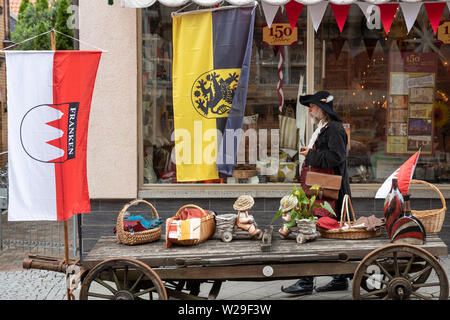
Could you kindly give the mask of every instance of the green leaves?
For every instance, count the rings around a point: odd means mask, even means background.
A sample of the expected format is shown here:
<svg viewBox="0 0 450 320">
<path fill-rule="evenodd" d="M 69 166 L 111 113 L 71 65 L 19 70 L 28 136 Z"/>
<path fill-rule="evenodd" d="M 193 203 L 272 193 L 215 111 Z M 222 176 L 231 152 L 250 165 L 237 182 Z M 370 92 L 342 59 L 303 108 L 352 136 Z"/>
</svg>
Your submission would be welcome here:
<svg viewBox="0 0 450 320">
<path fill-rule="evenodd" d="M 48 31 L 52 28 L 73 37 L 73 30 L 67 26 L 67 22 L 73 13 L 69 10 L 70 0 L 56 0 L 52 2 L 50 8 L 48 0 L 38 0 L 34 6 L 29 0 L 24 0 L 21 4 L 19 11 L 18 22 L 14 31 L 11 32 L 11 40 L 18 43 Z M 50 34 L 46 34 L 26 42 L 15 48 L 19 50 L 51 50 L 51 45 Z M 56 33 L 56 50 L 73 50 L 73 40 Z"/>
<path fill-rule="evenodd" d="M 332 207 L 331 206 L 327 201 L 323 201 L 325 202 L 322 204 L 320 204 L 320 206 L 328 211 L 335 216 L 336 216 L 336 214 Z"/>
<path fill-rule="evenodd" d="M 317 197 L 316 195 L 313 195 L 309 198 L 301 187 L 294 186 L 294 187 L 290 194 L 291 196 L 295 196 L 298 200 L 298 205 L 289 212 L 291 219 L 307 219 L 314 220 L 313 212 L 313 208 L 322 208 L 326 210 L 335 216 L 337 216 L 330 204 L 326 201 L 323 203 L 316 203 Z M 271 224 L 283 214 L 282 210 L 280 208 L 277 213 L 272 220 L 270 224 Z M 316 184 L 309 188 L 316 193 L 320 190 L 320 186 Z"/>
</svg>

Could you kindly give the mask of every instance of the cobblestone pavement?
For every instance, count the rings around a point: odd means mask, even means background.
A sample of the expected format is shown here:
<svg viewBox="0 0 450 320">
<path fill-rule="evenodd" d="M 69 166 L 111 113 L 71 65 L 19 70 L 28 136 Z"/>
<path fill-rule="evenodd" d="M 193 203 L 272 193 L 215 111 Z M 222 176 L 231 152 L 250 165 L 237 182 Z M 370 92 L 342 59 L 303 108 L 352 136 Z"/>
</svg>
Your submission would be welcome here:
<svg viewBox="0 0 450 320">
<path fill-rule="evenodd" d="M 21 250 L 5 250 L 0 252 L 0 300 L 66 300 L 65 274 L 42 270 L 22 270 L 22 261 L 26 257 L 26 253 Z M 312 295 L 300 297 L 282 293 L 280 290 L 281 286 L 287 286 L 295 282 L 295 280 L 282 280 L 278 281 L 257 282 L 229 281 L 223 283 L 222 287 L 217 299 L 222 300 L 264 300 L 268 299 L 275 300 L 279 299 L 290 300 L 352 300 L 351 288 L 345 291 L 322 293 L 315 293 Z M 450 256 L 440 258 L 440 263 L 450 277 Z M 317 277 L 315 280 L 315 286 L 319 286 L 327 283 L 331 277 Z M 201 285 L 201 291 L 200 296 L 207 296 L 210 288 L 211 284 L 206 283 Z M 76 299 L 78 299 L 78 290 L 75 294 Z"/>
</svg>

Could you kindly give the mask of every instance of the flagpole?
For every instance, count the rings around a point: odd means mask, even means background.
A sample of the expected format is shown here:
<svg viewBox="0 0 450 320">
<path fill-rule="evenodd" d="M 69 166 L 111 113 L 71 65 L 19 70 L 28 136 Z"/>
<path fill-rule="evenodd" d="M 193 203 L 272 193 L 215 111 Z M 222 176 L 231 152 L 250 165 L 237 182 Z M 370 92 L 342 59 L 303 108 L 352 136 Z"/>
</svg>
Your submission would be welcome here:
<svg viewBox="0 0 450 320">
<path fill-rule="evenodd" d="M 64 228 L 64 236 L 65 256 L 65 262 L 67 266 L 69 263 L 69 255 L 68 236 L 68 227 L 67 220 L 63 220 Z M 56 51 L 56 46 L 55 31 L 56 30 L 52 29 L 50 34 L 51 38 L 51 47 L 52 51 Z M 68 289 L 67 287 L 67 294 L 68 300 L 71 300 L 70 291 L 69 287 Z"/>
</svg>

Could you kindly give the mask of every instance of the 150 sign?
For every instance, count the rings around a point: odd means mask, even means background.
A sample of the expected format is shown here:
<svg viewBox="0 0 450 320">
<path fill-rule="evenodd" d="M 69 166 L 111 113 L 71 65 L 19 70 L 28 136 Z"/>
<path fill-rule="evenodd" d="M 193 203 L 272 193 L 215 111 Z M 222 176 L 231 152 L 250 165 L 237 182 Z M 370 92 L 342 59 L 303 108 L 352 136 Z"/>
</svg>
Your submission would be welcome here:
<svg viewBox="0 0 450 320">
<path fill-rule="evenodd" d="M 276 46 L 280 45 L 287 46 L 293 45 L 297 44 L 298 40 L 298 28 L 295 26 L 293 30 L 288 23 L 275 23 L 270 26 L 272 27 L 265 26 L 263 29 L 263 42 L 265 45 Z"/>
<path fill-rule="evenodd" d="M 437 38 L 445 44 L 450 44 L 450 21 L 446 21 L 440 25 L 437 32 Z"/>
</svg>

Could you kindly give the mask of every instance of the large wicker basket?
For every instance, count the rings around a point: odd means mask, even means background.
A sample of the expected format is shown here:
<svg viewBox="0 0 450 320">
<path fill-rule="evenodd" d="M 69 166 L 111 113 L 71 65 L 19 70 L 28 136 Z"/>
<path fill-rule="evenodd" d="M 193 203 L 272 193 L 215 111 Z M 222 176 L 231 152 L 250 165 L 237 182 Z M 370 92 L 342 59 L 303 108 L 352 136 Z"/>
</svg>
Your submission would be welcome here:
<svg viewBox="0 0 450 320">
<path fill-rule="evenodd" d="M 122 243 L 128 245 L 134 245 L 152 242 L 160 239 L 162 234 L 161 229 L 161 225 L 156 228 L 143 231 L 135 232 L 129 232 L 124 230 L 123 223 L 123 219 L 125 214 L 129 207 L 138 203 L 145 203 L 152 211 L 152 218 L 159 218 L 157 211 L 152 204 L 144 200 L 138 199 L 131 201 L 124 206 L 120 212 L 117 219 L 116 230 L 117 243 Z"/>
<path fill-rule="evenodd" d="M 341 212 L 340 227 L 339 229 L 332 229 L 328 230 L 317 226 L 317 229 L 320 233 L 323 238 L 336 239 L 365 239 L 372 238 L 378 236 L 381 232 L 381 228 L 376 229 L 378 230 L 369 231 L 363 228 L 353 228 L 351 227 L 356 221 L 355 215 L 349 196 L 345 195 L 343 200 Z M 345 218 L 347 218 L 347 223 L 350 227 L 346 229 L 341 229 L 344 224 Z M 349 209 L 349 205 L 352 213 L 353 221 L 350 220 Z"/>
<path fill-rule="evenodd" d="M 444 197 L 438 188 L 432 184 L 425 181 L 420 180 L 416 180 L 412 179 L 410 183 L 418 184 L 422 184 L 426 185 L 431 188 L 438 193 L 442 203 L 442 208 L 438 209 L 425 210 L 419 211 L 410 209 L 413 216 L 417 218 L 421 221 L 425 228 L 426 233 L 436 233 L 440 232 L 443 225 L 444 220 L 446 211 L 446 202 Z"/>
<path fill-rule="evenodd" d="M 166 224 L 166 247 L 169 247 L 171 244 L 184 245 L 184 246 L 193 245 L 204 242 L 214 235 L 216 226 L 215 216 L 207 213 L 207 211 L 200 207 L 194 204 L 188 204 L 183 206 L 179 209 L 174 217 L 167 219 Z M 196 208 L 201 210 L 204 215 L 201 219 L 200 226 L 200 238 L 198 239 L 181 240 L 173 239 L 169 239 L 167 229 L 173 220 L 179 220 L 182 210 L 189 207 Z"/>
</svg>

